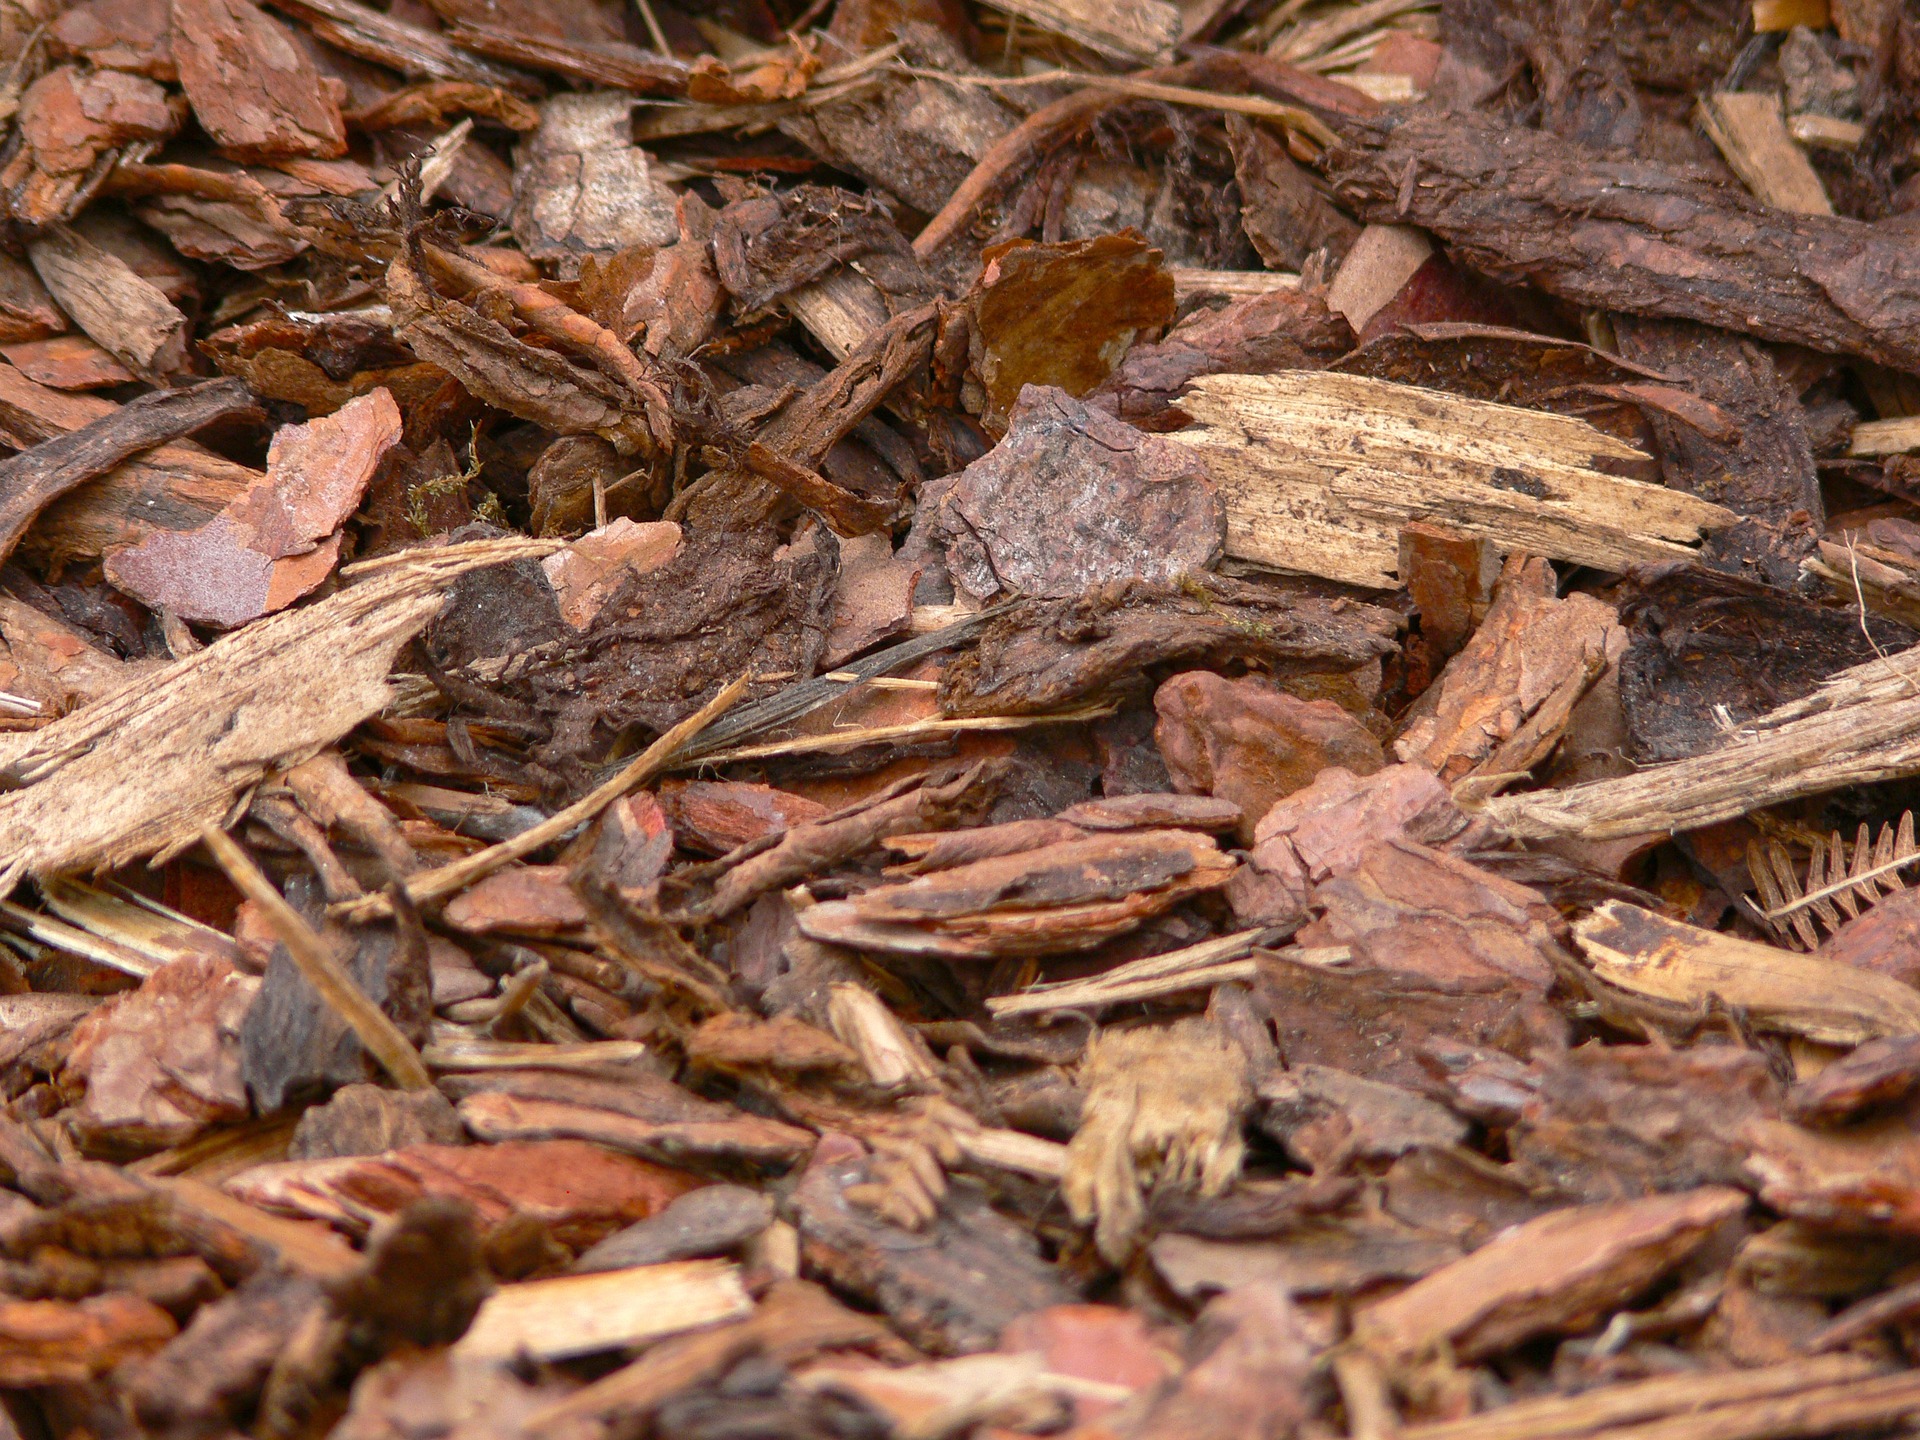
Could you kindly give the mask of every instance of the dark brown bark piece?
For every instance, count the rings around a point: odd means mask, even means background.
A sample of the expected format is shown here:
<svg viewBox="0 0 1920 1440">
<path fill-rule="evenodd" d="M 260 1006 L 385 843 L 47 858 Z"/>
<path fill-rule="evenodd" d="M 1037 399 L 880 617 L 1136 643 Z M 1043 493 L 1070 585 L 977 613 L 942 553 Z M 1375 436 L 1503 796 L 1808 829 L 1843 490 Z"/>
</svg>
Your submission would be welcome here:
<svg viewBox="0 0 1920 1440">
<path fill-rule="evenodd" d="M 125 1392 L 141 1424 L 160 1434 L 182 1435 L 202 1433 L 222 1416 L 234 1421 L 255 1402 L 276 1361 L 302 1325 L 318 1314 L 325 1302 L 319 1285 L 309 1277 L 264 1270 L 234 1292 L 200 1308 L 185 1330 L 127 1375 Z"/>
<path fill-rule="evenodd" d="M 1421 1044 L 1431 1040 L 1480 1045 L 1529 1055 L 1535 1048 L 1556 1049 L 1565 1045 L 1566 1021 L 1529 987 L 1514 984 L 1501 975 L 1449 982 L 1377 964 L 1324 967 L 1279 958 L 1261 960 L 1256 996 L 1273 1023 L 1280 1050 L 1289 1064 L 1316 1063 L 1418 1091 L 1431 1083 L 1418 1055 Z"/>
<path fill-rule="evenodd" d="M 310 985 L 282 945 L 276 945 L 258 996 L 240 1028 L 245 1082 L 261 1112 L 279 1110 L 287 1101 L 319 1088 L 369 1082 L 383 1073 L 340 1014 Z M 348 931 L 329 925 L 322 934 L 338 953 L 350 950 L 344 965 L 361 991 L 388 1014 L 415 1045 L 423 1041 L 431 1006 L 430 979 L 424 942 L 416 945 L 399 927 L 381 926 Z"/>
<path fill-rule="evenodd" d="M 1739 725 L 1777 706 L 1813 693 L 1829 675 L 1913 645 L 1915 633 L 1894 621 L 1871 615 L 1872 644 L 1862 630 L 1862 617 L 1787 595 L 1760 581 L 1694 566 L 1658 573 L 1641 584 L 1640 597 L 1623 608 L 1633 637 L 1620 663 L 1620 689 L 1634 760 L 1642 764 L 1697 755 L 1724 743 L 1727 724 Z"/>
<path fill-rule="evenodd" d="M 1262 1239 L 1212 1240 L 1182 1231 L 1163 1234 L 1149 1244 L 1148 1253 L 1160 1277 L 1181 1297 L 1191 1299 L 1248 1285 L 1269 1284 L 1277 1291 L 1297 1296 L 1348 1296 L 1363 1293 L 1382 1284 L 1415 1280 L 1461 1257 L 1461 1246 L 1447 1237 L 1381 1218 L 1338 1215 L 1269 1220 Z"/>
<path fill-rule="evenodd" d="M 1714 1229 L 1742 1213 L 1748 1202 L 1742 1193 L 1724 1188 L 1704 1188 L 1677 1195 L 1563 1209 L 1516 1227 L 1466 1258 L 1432 1274 L 1397 1295 L 1367 1308 L 1356 1318 L 1355 1335 L 1385 1358 L 1408 1360 L 1430 1355 L 1443 1345 L 1464 1358 L 1496 1353 L 1535 1335 L 1583 1330 L 1632 1298 L 1706 1242 Z"/>
<path fill-rule="evenodd" d="M 451 25 L 445 33 L 447 40 L 465 50 L 497 60 L 597 86 L 608 86 L 642 95 L 681 95 L 687 90 L 688 66 L 615 39 L 568 39 L 462 20 Z"/>
<path fill-rule="evenodd" d="M 1147 434 L 1083 404 L 1055 386 L 1024 387 L 1001 443 L 944 487 L 933 528 L 946 546 L 947 568 L 958 589 L 983 605 L 1008 592 L 1031 597 L 1070 597 L 1098 585 L 1136 579 L 1165 585 L 1214 566 L 1226 542 L 1225 502 L 1190 449 Z"/>
<path fill-rule="evenodd" d="M 1713 501 L 1760 523 L 1764 537 L 1757 547 L 1749 535 L 1746 548 L 1760 553 L 1742 556 L 1739 529 L 1709 538 L 1704 549 L 1705 564 L 1731 549 L 1730 559 L 1746 558 L 1769 583 L 1786 589 L 1798 579 L 1799 561 L 1812 551 L 1826 518 L 1803 406 L 1763 345 L 1697 324 L 1621 316 L 1614 323 L 1621 351 L 1630 359 L 1685 379 L 1699 396 L 1734 418 L 1737 429 L 1733 438 L 1709 435 L 1681 420 L 1652 411 L 1648 413 L 1666 485 Z"/>
<path fill-rule="evenodd" d="M 1242 227 L 1269 269 L 1297 271 L 1309 255 L 1324 250 L 1330 274 L 1360 233 L 1360 226 L 1334 207 L 1309 173 L 1290 157 L 1285 142 L 1246 116 L 1227 115 L 1226 127 L 1240 191 Z"/>
<path fill-rule="evenodd" d="M 1149 666 L 1222 664 L 1234 659 L 1261 663 L 1279 675 L 1354 671 L 1387 651 L 1397 622 L 1388 612 L 1350 601 L 1332 602 L 1207 575 L 1194 575 L 1175 588 L 1136 581 L 1101 587 L 1075 599 L 1025 601 L 988 624 L 975 649 L 952 662 L 941 676 L 941 711 L 950 715 L 1043 713 L 1137 684 Z"/>
<path fill-rule="evenodd" d="M 885 210 L 871 198 L 828 187 L 802 186 L 786 194 L 738 201 L 721 211 L 714 224 L 712 251 L 718 273 L 742 321 L 763 317 L 780 298 L 855 261 L 895 308 L 910 308 L 929 299 L 933 285 Z"/>
<path fill-rule="evenodd" d="M 332 158 L 346 153 L 346 136 L 340 112 L 308 55 L 281 26 L 247 0 L 172 0 L 173 48 L 183 88 L 203 129 L 230 158 L 245 162 L 297 156 Z"/>
<path fill-rule="evenodd" d="M 1476 270 L 1510 282 L 1526 281 L 1577 304 L 1658 317 L 1685 319 L 1831 353 L 1858 355 L 1899 370 L 1920 369 L 1920 259 L 1901 230 L 1840 218 L 1791 214 L 1658 165 L 1609 159 L 1552 136 L 1458 113 L 1349 124 L 1327 163 L 1335 193 L 1368 220 L 1418 224 L 1443 239 L 1455 256 Z"/>
<path fill-rule="evenodd" d="M 910 1342 L 934 1354 L 967 1354 L 993 1349 L 1008 1323 L 1037 1309 L 1078 1299 L 1057 1270 L 1040 1258 L 1036 1241 L 1025 1229 L 1000 1215 L 969 1187 L 954 1187 L 934 1224 L 918 1234 L 892 1226 L 846 1200 L 845 1190 L 867 1180 L 870 1159 L 862 1147 L 844 1136 L 824 1138 L 791 1198 L 792 1209 L 800 1234 L 804 1263 L 838 1287 L 879 1307 Z"/>
<path fill-rule="evenodd" d="M 1746 1120 L 1778 1114 L 1781 1089 L 1758 1052 L 1707 1045 L 1677 1052 L 1660 1046 L 1588 1046 L 1534 1062 L 1536 1090 L 1508 1135 L 1511 1154 L 1521 1170 L 1567 1195 L 1594 1201 L 1689 1189 L 1704 1184 L 1743 1184 L 1746 1148 L 1737 1135 Z"/>
<path fill-rule="evenodd" d="M 1830 1125 L 1850 1119 L 1861 1112 L 1905 1099 L 1920 1087 L 1920 1036 L 1892 1036 L 1869 1041 L 1793 1086 L 1786 1094 L 1785 1111 L 1788 1117 L 1803 1125 Z"/>
<path fill-rule="evenodd" d="M 1183 320 L 1161 341 L 1130 346 L 1118 367 L 1087 396 L 1088 403 L 1113 410 L 1122 419 L 1151 430 L 1178 428 L 1188 418 L 1176 408 L 1183 386 L 1200 376 L 1224 373 L 1266 374 L 1284 370 L 1322 368 L 1350 351 L 1354 337 L 1345 319 L 1329 310 L 1321 298 L 1292 289 L 1233 299 L 1218 310 L 1198 310 Z"/>
<path fill-rule="evenodd" d="M 378 1154 L 416 1144 L 460 1144 L 464 1137 L 457 1114 L 446 1097 L 436 1090 L 400 1091 L 365 1083 L 353 1083 L 338 1088 L 327 1102 L 304 1111 L 287 1147 L 289 1159 L 310 1159 Z"/>
<path fill-rule="evenodd" d="M 55 500 L 138 453 L 183 437 L 213 421 L 251 408 L 254 400 L 241 382 L 226 380 L 142 396 L 73 431 L 43 441 L 0 463 L 0 561 L 10 554 L 36 516 Z"/>
</svg>

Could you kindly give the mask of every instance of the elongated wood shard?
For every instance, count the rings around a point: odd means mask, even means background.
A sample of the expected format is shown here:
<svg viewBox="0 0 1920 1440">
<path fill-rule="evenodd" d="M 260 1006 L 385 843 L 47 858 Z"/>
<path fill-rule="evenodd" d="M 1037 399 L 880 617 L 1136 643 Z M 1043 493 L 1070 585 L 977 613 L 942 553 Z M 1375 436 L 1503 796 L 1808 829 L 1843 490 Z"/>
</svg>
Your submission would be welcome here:
<svg viewBox="0 0 1920 1440">
<path fill-rule="evenodd" d="M 1601 461 L 1645 461 L 1643 453 L 1575 418 L 1470 399 L 1358 376 L 1296 370 L 1272 375 L 1215 375 L 1195 380 L 1181 404 L 1200 424 L 1170 437 L 1195 447 L 1228 500 L 1228 556 L 1378 589 L 1399 585 L 1399 528 L 1415 520 L 1434 520 L 1513 549 L 1612 570 L 1690 557 L 1704 532 L 1733 522 L 1733 513 L 1695 497 L 1599 471 Z"/>
<path fill-rule="evenodd" d="M 1798 797 L 1920 773 L 1920 646 L 1838 672 L 1812 694 L 1780 706 L 1738 728 L 1715 750 L 1627 775 L 1559 789 L 1511 795 L 1488 802 L 1482 811 L 1510 836 L 1527 840 L 1569 835 L 1598 840 L 1659 831 L 1696 829 Z"/>
<path fill-rule="evenodd" d="M 124 864 L 143 855 L 178 853 L 272 767 L 306 759 L 390 701 L 387 677 L 394 656 L 439 610 L 446 587 L 467 570 L 551 552 L 550 542 L 503 540 L 448 547 L 401 563 L 318 604 L 268 618 L 34 733 L 0 739 L 0 825 L 0 895 L 21 877 Z"/>
<path fill-rule="evenodd" d="M 1574 938 L 1600 978 L 1640 995 L 1690 1005 L 1704 1004 L 1712 996 L 1742 1011 L 1759 1028 L 1795 1034 L 1826 1044 L 1855 1045 L 1878 1036 L 1920 1034 L 1920 994 L 1891 976 L 1811 955 L 1800 954 L 1674 921 L 1618 900 L 1608 901 L 1574 927 Z"/>
</svg>

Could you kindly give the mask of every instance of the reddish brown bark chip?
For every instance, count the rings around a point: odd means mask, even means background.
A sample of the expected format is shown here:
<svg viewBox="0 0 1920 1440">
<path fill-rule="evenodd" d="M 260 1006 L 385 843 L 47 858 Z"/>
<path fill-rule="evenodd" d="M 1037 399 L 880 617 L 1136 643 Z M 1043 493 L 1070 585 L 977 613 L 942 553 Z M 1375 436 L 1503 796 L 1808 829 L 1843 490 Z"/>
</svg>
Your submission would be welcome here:
<svg viewBox="0 0 1920 1440">
<path fill-rule="evenodd" d="M 160 531 L 108 559 L 108 579 L 152 608 L 164 607 L 182 618 L 231 627 L 280 610 L 318 586 L 334 568 L 342 538 L 339 527 L 353 513 L 386 452 L 400 440 L 401 414 L 390 393 L 380 388 L 307 425 L 285 427 L 276 435 L 264 478 L 197 531 Z"/>
<path fill-rule="evenodd" d="M 1276 801 L 1307 786 L 1328 766 L 1338 766 L 1358 775 L 1372 774 L 1385 764 L 1379 741 L 1354 717 L 1329 700 L 1301 700 L 1258 676 L 1229 680 L 1204 670 L 1173 676 L 1155 692 L 1156 742 L 1178 789 L 1236 802 L 1242 808 L 1241 840 L 1251 842 L 1257 824 Z"/>
<path fill-rule="evenodd" d="M 100 1143 L 127 1145 L 164 1145 L 188 1140 L 207 1126 L 244 1119 L 250 1110 L 242 1079 L 239 1026 L 259 987 L 259 980 L 235 972 L 226 961 L 182 959 L 160 968 L 137 991 L 111 999 L 77 1028 L 64 1073 L 76 1092 L 84 1088 L 74 1119 L 81 1131 Z"/>
<path fill-rule="evenodd" d="M 127 1360 L 142 1358 L 172 1339 L 178 1327 L 164 1309 L 129 1294 L 115 1293 L 71 1303 L 49 1300 L 10 1300 L 0 1303 L 0 1385 L 12 1389 L 52 1385 L 77 1385 L 97 1377 Z"/>
<path fill-rule="evenodd" d="M 1381 1355 L 1408 1359 L 1429 1355 L 1444 1345 L 1463 1358 L 1495 1353 L 1535 1335 L 1573 1332 L 1593 1324 L 1626 1303 L 1704 1243 L 1715 1228 L 1743 1212 L 1749 1201 L 1739 1191 L 1711 1187 L 1680 1194 L 1558 1210 L 1506 1232 L 1485 1247 L 1363 1311 L 1356 1321 L 1356 1336 Z"/>
<path fill-rule="evenodd" d="M 485 1228 L 520 1215 L 542 1223 L 560 1244 L 580 1250 L 627 1224 L 645 1218 L 701 1183 L 697 1177 L 570 1138 L 469 1146 L 419 1145 L 364 1158 L 285 1162 L 254 1167 L 227 1181 L 228 1192 L 264 1208 L 343 1223 L 356 1230 L 400 1211 L 420 1196 L 452 1196 L 471 1203 Z"/>
<path fill-rule="evenodd" d="M 85 74 L 73 66 L 61 66 L 38 78 L 21 97 L 18 119 L 19 148 L 0 172 L 0 183 L 10 216 L 26 225 L 43 225 L 65 218 L 93 167 L 105 152 L 131 141 L 165 139 L 178 128 L 183 112 L 159 85 L 143 77 L 108 69 Z"/>
<path fill-rule="evenodd" d="M 307 53 L 284 27 L 247 0 L 172 0 L 174 51 L 182 85 L 203 129 L 232 159 L 254 161 L 298 156 L 332 158 L 346 153 L 345 131 L 339 108 Z"/>
</svg>

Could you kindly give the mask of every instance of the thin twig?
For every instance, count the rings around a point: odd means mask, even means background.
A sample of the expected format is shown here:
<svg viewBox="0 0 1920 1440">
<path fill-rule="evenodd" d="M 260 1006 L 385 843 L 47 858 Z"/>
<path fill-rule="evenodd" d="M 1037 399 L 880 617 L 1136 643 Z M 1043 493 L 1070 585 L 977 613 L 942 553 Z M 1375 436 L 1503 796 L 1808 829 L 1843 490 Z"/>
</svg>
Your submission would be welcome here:
<svg viewBox="0 0 1920 1440">
<path fill-rule="evenodd" d="M 203 843 L 242 894 L 259 906 L 298 970 L 319 995 L 346 1022 L 364 1046 L 403 1089 L 429 1089 L 432 1080 L 418 1052 L 386 1014 L 367 997 L 309 924 L 292 908 L 236 841 L 216 826 L 207 825 L 199 833 Z"/>
<path fill-rule="evenodd" d="M 751 677 L 742 675 L 693 714 L 663 734 L 622 770 L 582 798 L 513 838 L 456 861 L 409 877 L 406 883 L 407 895 L 417 905 L 427 905 L 447 897 L 510 864 L 558 840 L 576 827 L 595 818 L 610 805 L 665 770 L 682 748 L 736 702 L 748 687 Z M 392 913 L 386 896 L 371 894 L 332 911 L 351 922 L 360 923 Z"/>
</svg>

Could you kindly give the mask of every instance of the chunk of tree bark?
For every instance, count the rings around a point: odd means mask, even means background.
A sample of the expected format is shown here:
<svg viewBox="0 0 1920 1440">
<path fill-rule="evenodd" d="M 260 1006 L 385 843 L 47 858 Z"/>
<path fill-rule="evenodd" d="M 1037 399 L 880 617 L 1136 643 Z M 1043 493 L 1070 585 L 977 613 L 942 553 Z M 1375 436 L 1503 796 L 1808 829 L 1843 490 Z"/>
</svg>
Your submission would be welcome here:
<svg viewBox="0 0 1920 1440">
<path fill-rule="evenodd" d="M 1088 403 L 1111 409 L 1124 420 L 1151 430 L 1177 429 L 1190 418 L 1177 406 L 1185 385 L 1201 376 L 1228 373 L 1260 374 L 1320 368 L 1350 351 L 1354 338 L 1345 320 L 1328 309 L 1323 299 L 1292 288 L 1234 298 L 1218 310 L 1195 310 L 1158 342 L 1130 346 L 1120 365 L 1087 396 Z"/>
<path fill-rule="evenodd" d="M 1193 575 L 1174 588 L 1134 581 L 1103 587 L 1075 599 L 1022 601 L 989 622 L 975 648 L 948 665 L 941 677 L 940 706 L 947 715 L 1038 714 L 1135 686 L 1147 666 L 1179 663 L 1188 666 L 1218 663 L 1231 657 L 1262 664 L 1277 676 L 1357 671 L 1387 650 L 1396 622 L 1376 607 L 1285 594 L 1212 575 Z"/>
<path fill-rule="evenodd" d="M 1038 597 L 1070 596 L 1109 582 L 1138 579 L 1165 585 L 1214 565 L 1225 539 L 1225 513 L 1220 497 L 1195 456 L 1169 441 L 1145 435 L 1051 386 L 1026 386 L 1008 417 L 1008 433 L 992 451 L 966 468 L 943 492 L 934 524 L 946 547 L 947 567 L 957 588 L 981 605 L 1007 592 Z"/>
<path fill-rule="evenodd" d="M 1160 252 L 1132 233 L 1044 245 L 1018 241 L 988 252 L 987 267 L 969 300 L 969 375 L 980 387 L 973 403 L 990 434 L 1004 434 L 1023 387 L 1030 384 L 1056 386 L 1071 396 L 1083 396 L 1108 377 L 1128 345 L 1169 325 L 1174 315 L 1172 280 L 1162 267 Z"/>
<path fill-rule="evenodd" d="M 0 1383 L 12 1388 L 83 1384 L 121 1364 L 148 1355 L 173 1338 L 178 1327 L 163 1309 L 131 1295 L 116 1292 L 72 1303 L 49 1300 L 10 1300 L 0 1303 Z"/>
<path fill-rule="evenodd" d="M 1629 639 L 1610 606 L 1584 593 L 1558 599 L 1551 565 L 1519 555 L 1509 558 L 1484 621 L 1405 718 L 1394 750 L 1400 759 L 1430 766 L 1450 785 L 1481 776 L 1487 786 L 1503 786 L 1544 760 L 1563 736 L 1575 705 L 1607 668 L 1617 665 Z"/>
<path fill-rule="evenodd" d="M 1790 586 L 1826 517 L 1803 407 L 1764 346 L 1732 334 L 1683 321 L 1618 316 L 1614 325 L 1621 352 L 1629 359 L 1686 379 L 1700 397 L 1737 419 L 1733 435 L 1712 435 L 1671 415 L 1647 412 L 1665 483 L 1757 521 L 1764 529 L 1758 556 L 1764 578 L 1783 589 Z M 1737 528 L 1705 547 L 1709 557 L 1727 548 L 1744 559 L 1741 530 Z"/>
<path fill-rule="evenodd" d="M 1229 114 L 1225 122 L 1241 193 L 1242 227 L 1269 269 L 1298 271 L 1309 255 L 1324 251 L 1330 264 L 1337 267 L 1360 233 L 1360 227 L 1333 205 L 1307 171 L 1291 158 L 1283 141 L 1248 117 Z"/>
<path fill-rule="evenodd" d="M 609 254 L 634 245 L 670 246 L 679 236 L 673 195 L 651 178 L 647 154 L 632 144 L 629 123 L 632 100 L 620 91 L 556 96 L 543 104 L 541 124 L 523 144 L 516 158 L 514 229 L 524 251 L 535 260 L 554 260 L 597 252 Z"/>
<path fill-rule="evenodd" d="M 934 1354 L 964 1354 L 993 1349 L 1008 1322 L 1033 1310 L 1078 1299 L 1056 1271 L 1041 1260 L 1032 1237 L 968 1189 L 956 1187 L 933 1225 L 918 1235 L 887 1223 L 849 1201 L 845 1191 L 866 1180 L 870 1161 L 863 1147 L 845 1136 L 824 1137 L 792 1197 L 804 1260 L 835 1285 L 878 1306 L 910 1342 Z"/>
<path fill-rule="evenodd" d="M 1327 165 L 1335 193 L 1368 219 L 1410 222 L 1436 234 L 1466 265 L 1506 281 L 1527 281 L 1576 304 L 1703 323 L 1830 353 L 1857 355 L 1897 369 L 1920 368 L 1920 264 L 1900 229 L 1836 217 L 1797 216 L 1647 162 L 1608 159 L 1538 131 L 1511 128 L 1492 118 L 1456 114 L 1348 124 Z"/>
<path fill-rule="evenodd" d="M 188 321 L 153 283 L 136 273 L 125 261 L 69 227 L 57 226 L 45 232 L 28 246 L 29 259 L 47 288 L 89 336 L 135 371 L 149 376 L 174 373 L 185 365 Z"/>
<path fill-rule="evenodd" d="M 355 56 L 381 64 L 411 78 L 461 81 L 503 88 L 516 94 L 539 95 L 540 83 L 524 73 L 490 63 L 456 47 L 438 31 L 397 19 L 354 0 L 272 0 L 274 7 L 302 20 L 322 39 Z"/>
<path fill-rule="evenodd" d="M 1529 1337 L 1585 1329 L 1633 1298 L 1707 1241 L 1716 1227 L 1744 1212 L 1747 1197 L 1727 1188 L 1708 1187 L 1681 1194 L 1559 1210 L 1511 1230 L 1473 1254 L 1434 1273 L 1395 1296 L 1365 1308 L 1356 1318 L 1355 1331 L 1362 1343 L 1387 1358 L 1406 1361 L 1426 1357 L 1443 1345 L 1464 1358 L 1498 1352 Z"/>
<path fill-rule="evenodd" d="M 1241 808 L 1240 839 L 1251 844 L 1258 824 L 1275 802 L 1307 786 L 1331 765 L 1358 775 L 1372 774 L 1385 764 L 1379 741 L 1353 716 L 1331 700 L 1302 700 L 1259 676 L 1229 680 L 1204 670 L 1171 676 L 1155 693 L 1155 740 L 1178 790 L 1229 800 Z"/>
<path fill-rule="evenodd" d="M 247 0 L 173 0 L 172 48 L 182 86 L 203 129 L 230 158 L 245 162 L 297 156 L 331 158 L 346 154 L 346 137 L 340 111 L 308 55 L 281 26 Z"/>
<path fill-rule="evenodd" d="M 177 130 L 184 111 L 152 80 L 112 69 L 85 74 L 68 64 L 41 75 L 21 96 L 17 124 L 20 144 L 0 170 L 0 186 L 11 218 L 27 226 L 41 226 L 71 218 L 93 169 L 128 143 L 164 140 Z"/>
</svg>

